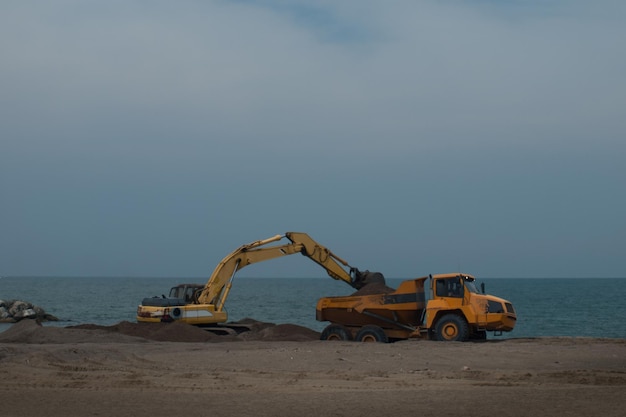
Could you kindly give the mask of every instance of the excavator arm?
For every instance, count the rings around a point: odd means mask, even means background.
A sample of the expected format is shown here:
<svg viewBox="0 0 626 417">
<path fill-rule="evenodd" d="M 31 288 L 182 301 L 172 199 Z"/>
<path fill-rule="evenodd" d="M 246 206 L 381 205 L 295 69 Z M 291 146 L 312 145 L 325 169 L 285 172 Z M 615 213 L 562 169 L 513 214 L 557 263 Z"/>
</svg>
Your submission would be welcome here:
<svg viewBox="0 0 626 417">
<path fill-rule="evenodd" d="M 308 257 L 326 270 L 327 274 L 332 278 L 338 280 L 342 280 L 357 289 L 361 287 L 360 276 L 358 269 L 352 267 L 344 260 L 333 253 L 327 248 L 314 241 L 311 237 L 304 233 L 292 232 L 288 232 L 284 235 L 293 243 L 291 245 L 298 247 L 298 251 L 303 255 Z M 348 274 L 340 264 L 351 268 Z"/>
<path fill-rule="evenodd" d="M 352 267 L 345 261 L 334 254 L 328 249 L 314 241 L 306 233 L 288 232 L 284 235 L 279 235 L 263 240 L 253 242 L 240 247 L 227 256 L 217 265 L 204 288 L 195 295 L 195 302 L 202 304 L 214 304 L 216 311 L 222 311 L 225 302 L 232 285 L 232 281 L 237 271 L 251 264 L 298 253 L 308 257 L 324 268 L 329 276 L 337 280 L 341 280 L 358 289 L 369 283 L 368 277 L 372 278 L 376 273 L 362 272 Z M 286 237 L 291 243 L 272 246 L 267 246 L 271 243 L 279 241 Z M 348 273 L 341 265 L 349 267 Z"/>
</svg>

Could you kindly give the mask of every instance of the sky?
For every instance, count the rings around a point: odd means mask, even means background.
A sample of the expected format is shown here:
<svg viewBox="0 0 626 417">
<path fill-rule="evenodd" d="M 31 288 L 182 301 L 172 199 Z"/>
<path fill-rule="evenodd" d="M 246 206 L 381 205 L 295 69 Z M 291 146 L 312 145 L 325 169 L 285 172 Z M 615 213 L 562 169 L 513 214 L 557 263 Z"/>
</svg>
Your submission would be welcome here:
<svg viewBox="0 0 626 417">
<path fill-rule="evenodd" d="M 622 1 L 539 0 L 341 1 L 312 0 L 210 1 L 25 1 L 0 1 L 0 276 L 207 277 L 221 259 L 242 244 L 291 231 L 304 232 L 358 269 L 382 272 L 386 277 L 405 278 L 458 271 L 489 278 L 544 277 L 585 278 L 626 276 L 626 55 L 624 51 L 626 4 Z M 324 270 L 298 255 L 249 266 L 239 276 L 260 277 L 323 277 Z"/>
</svg>

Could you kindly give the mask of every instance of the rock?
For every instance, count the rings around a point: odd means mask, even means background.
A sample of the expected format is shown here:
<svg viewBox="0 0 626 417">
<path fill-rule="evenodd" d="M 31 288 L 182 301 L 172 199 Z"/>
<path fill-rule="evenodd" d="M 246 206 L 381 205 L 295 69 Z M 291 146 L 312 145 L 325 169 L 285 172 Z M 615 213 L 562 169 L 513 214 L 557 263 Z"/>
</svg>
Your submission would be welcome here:
<svg viewBox="0 0 626 417">
<path fill-rule="evenodd" d="M 27 318 L 37 318 L 37 314 L 35 310 L 31 308 L 26 308 L 28 309 L 21 310 L 14 314 L 13 317 L 14 319 L 19 320 Z"/>
<path fill-rule="evenodd" d="M 9 311 L 9 315 L 14 317 L 20 312 L 27 309 L 32 307 L 33 306 L 28 303 L 23 301 L 17 300 L 11 304 L 8 310 Z"/>
<path fill-rule="evenodd" d="M 28 302 L 20 300 L 0 300 L 0 322 L 10 322 L 8 323 L 19 321 L 23 319 L 35 319 L 40 322 L 47 321 L 58 321 L 58 318 L 45 312 L 43 308 L 34 305 Z"/>
</svg>

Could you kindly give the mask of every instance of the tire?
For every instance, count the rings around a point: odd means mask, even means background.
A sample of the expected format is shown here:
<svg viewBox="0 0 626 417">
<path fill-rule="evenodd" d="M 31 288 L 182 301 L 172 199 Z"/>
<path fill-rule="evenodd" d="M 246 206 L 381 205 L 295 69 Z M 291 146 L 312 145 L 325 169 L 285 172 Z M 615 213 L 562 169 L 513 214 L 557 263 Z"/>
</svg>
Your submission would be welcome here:
<svg viewBox="0 0 626 417">
<path fill-rule="evenodd" d="M 373 342 L 388 343 L 389 340 L 383 329 L 377 326 L 373 325 L 366 325 L 360 329 L 357 333 L 355 340 L 361 342 Z"/>
<path fill-rule="evenodd" d="M 350 331 L 345 327 L 341 325 L 337 324 L 330 324 L 321 332 L 320 340 L 337 341 L 352 341 L 352 335 Z"/>
<path fill-rule="evenodd" d="M 465 319 L 455 314 L 446 314 L 437 323 L 435 331 L 435 336 L 438 341 L 466 341 L 469 336 L 469 327 Z"/>
</svg>

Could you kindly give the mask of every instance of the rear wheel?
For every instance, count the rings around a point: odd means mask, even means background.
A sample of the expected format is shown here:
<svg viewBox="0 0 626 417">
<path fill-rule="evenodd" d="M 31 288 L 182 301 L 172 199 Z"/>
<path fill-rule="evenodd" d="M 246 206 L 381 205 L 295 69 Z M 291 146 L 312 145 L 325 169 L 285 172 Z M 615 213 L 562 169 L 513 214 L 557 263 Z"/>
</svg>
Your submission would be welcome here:
<svg viewBox="0 0 626 417">
<path fill-rule="evenodd" d="M 437 323 L 435 333 L 437 340 L 442 341 L 466 341 L 469 336 L 469 327 L 465 319 L 455 314 L 449 314 L 442 317 Z"/>
<path fill-rule="evenodd" d="M 333 341 L 331 340 L 340 341 L 348 341 L 352 340 L 352 335 L 350 331 L 345 327 L 341 325 L 337 324 L 331 324 L 324 329 L 321 334 L 320 340 L 326 340 Z"/>
<path fill-rule="evenodd" d="M 376 342 L 387 343 L 389 342 L 388 338 L 383 329 L 377 326 L 373 325 L 366 325 L 360 329 L 357 333 L 356 337 L 356 341 L 365 342 Z"/>
</svg>

